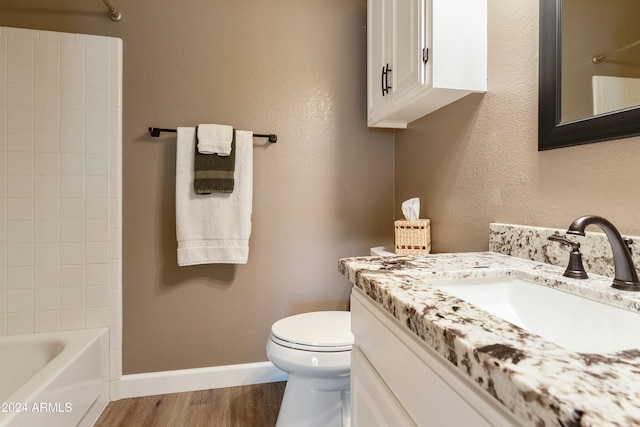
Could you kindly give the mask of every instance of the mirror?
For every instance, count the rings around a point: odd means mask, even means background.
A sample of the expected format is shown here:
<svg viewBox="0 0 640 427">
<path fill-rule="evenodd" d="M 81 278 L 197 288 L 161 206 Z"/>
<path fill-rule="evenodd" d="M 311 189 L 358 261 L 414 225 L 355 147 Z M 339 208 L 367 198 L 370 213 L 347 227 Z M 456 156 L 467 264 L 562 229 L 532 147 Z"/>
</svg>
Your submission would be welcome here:
<svg viewBox="0 0 640 427">
<path fill-rule="evenodd" d="M 640 38 L 640 13 L 635 1 L 623 1 L 636 9 L 620 11 L 617 4 L 614 8 L 604 0 L 540 0 L 540 39 L 539 98 L 539 150 L 544 150 L 640 135 L 640 94 L 638 100 L 615 101 L 613 105 L 603 106 L 602 88 L 611 86 L 611 80 L 616 86 L 640 83 L 640 43 L 635 44 Z M 629 28 L 622 25 L 620 20 L 628 20 L 632 24 Z M 587 4 L 594 8 L 594 13 L 585 13 Z M 597 3 L 604 3 L 602 12 L 597 11 Z M 594 64 L 593 57 L 606 55 Z"/>
</svg>

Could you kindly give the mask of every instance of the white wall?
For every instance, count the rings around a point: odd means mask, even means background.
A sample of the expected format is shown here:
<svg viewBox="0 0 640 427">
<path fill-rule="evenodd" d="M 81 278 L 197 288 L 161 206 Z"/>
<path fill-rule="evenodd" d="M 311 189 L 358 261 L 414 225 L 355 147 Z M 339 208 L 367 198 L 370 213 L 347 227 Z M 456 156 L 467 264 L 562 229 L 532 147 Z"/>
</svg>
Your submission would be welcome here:
<svg viewBox="0 0 640 427">
<path fill-rule="evenodd" d="M 0 27 L 0 335 L 31 333 L 112 326 L 112 348 L 118 360 L 121 356 L 121 146 L 122 43 L 119 39 L 75 34 Z"/>
</svg>

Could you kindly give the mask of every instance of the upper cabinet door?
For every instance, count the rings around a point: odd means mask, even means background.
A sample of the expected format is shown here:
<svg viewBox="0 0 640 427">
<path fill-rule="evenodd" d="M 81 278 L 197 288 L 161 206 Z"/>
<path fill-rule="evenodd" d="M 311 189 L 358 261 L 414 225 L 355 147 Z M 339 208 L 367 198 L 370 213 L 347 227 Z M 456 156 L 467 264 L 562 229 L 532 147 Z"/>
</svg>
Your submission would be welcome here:
<svg viewBox="0 0 640 427">
<path fill-rule="evenodd" d="M 382 110 L 389 101 L 389 95 L 387 90 L 385 90 L 385 85 L 389 80 L 389 72 L 385 74 L 385 70 L 389 65 L 391 61 L 390 47 L 391 45 L 391 38 L 387 35 L 391 32 L 390 6 L 389 8 L 390 0 L 371 0 L 368 2 L 367 37 L 367 69 L 368 91 L 368 110 L 370 114 L 376 114 L 376 112 Z"/>
<path fill-rule="evenodd" d="M 487 14 L 486 0 L 368 0 L 368 126 L 374 127 L 406 128 L 407 124 L 460 98 L 474 92 L 486 92 Z"/>
<path fill-rule="evenodd" d="M 392 0 L 392 43 L 391 43 L 393 71 L 392 70 L 393 93 L 397 96 L 419 87 L 423 82 L 422 63 L 416 59 L 420 57 L 424 38 L 420 33 L 423 26 L 420 0 Z"/>
</svg>

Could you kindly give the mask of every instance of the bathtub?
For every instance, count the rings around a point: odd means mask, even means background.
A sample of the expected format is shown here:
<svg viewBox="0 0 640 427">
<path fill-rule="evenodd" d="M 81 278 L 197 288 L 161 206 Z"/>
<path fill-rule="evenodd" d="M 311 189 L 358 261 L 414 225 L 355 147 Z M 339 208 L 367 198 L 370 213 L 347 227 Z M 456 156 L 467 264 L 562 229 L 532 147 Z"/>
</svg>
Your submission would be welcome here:
<svg viewBox="0 0 640 427">
<path fill-rule="evenodd" d="M 108 402 L 108 329 L 103 329 L 84 330 L 9 336 L 0 336 L 0 395 L 2 403 L 0 409 L 0 427 L 17 426 L 23 427 L 58 426 L 62 427 L 77 426 L 92 426 Z"/>
</svg>

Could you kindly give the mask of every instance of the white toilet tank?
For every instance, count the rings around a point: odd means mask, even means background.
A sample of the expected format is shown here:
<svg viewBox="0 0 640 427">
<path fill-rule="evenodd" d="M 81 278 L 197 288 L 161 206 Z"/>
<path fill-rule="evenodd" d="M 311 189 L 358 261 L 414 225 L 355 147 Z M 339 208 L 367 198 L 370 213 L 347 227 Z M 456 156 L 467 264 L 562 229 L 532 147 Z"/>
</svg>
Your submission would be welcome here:
<svg viewBox="0 0 640 427">
<path fill-rule="evenodd" d="M 394 245 L 388 245 L 384 246 L 379 246 L 370 248 L 370 255 L 373 256 L 392 256 L 396 255 L 394 251 L 395 251 Z"/>
</svg>

